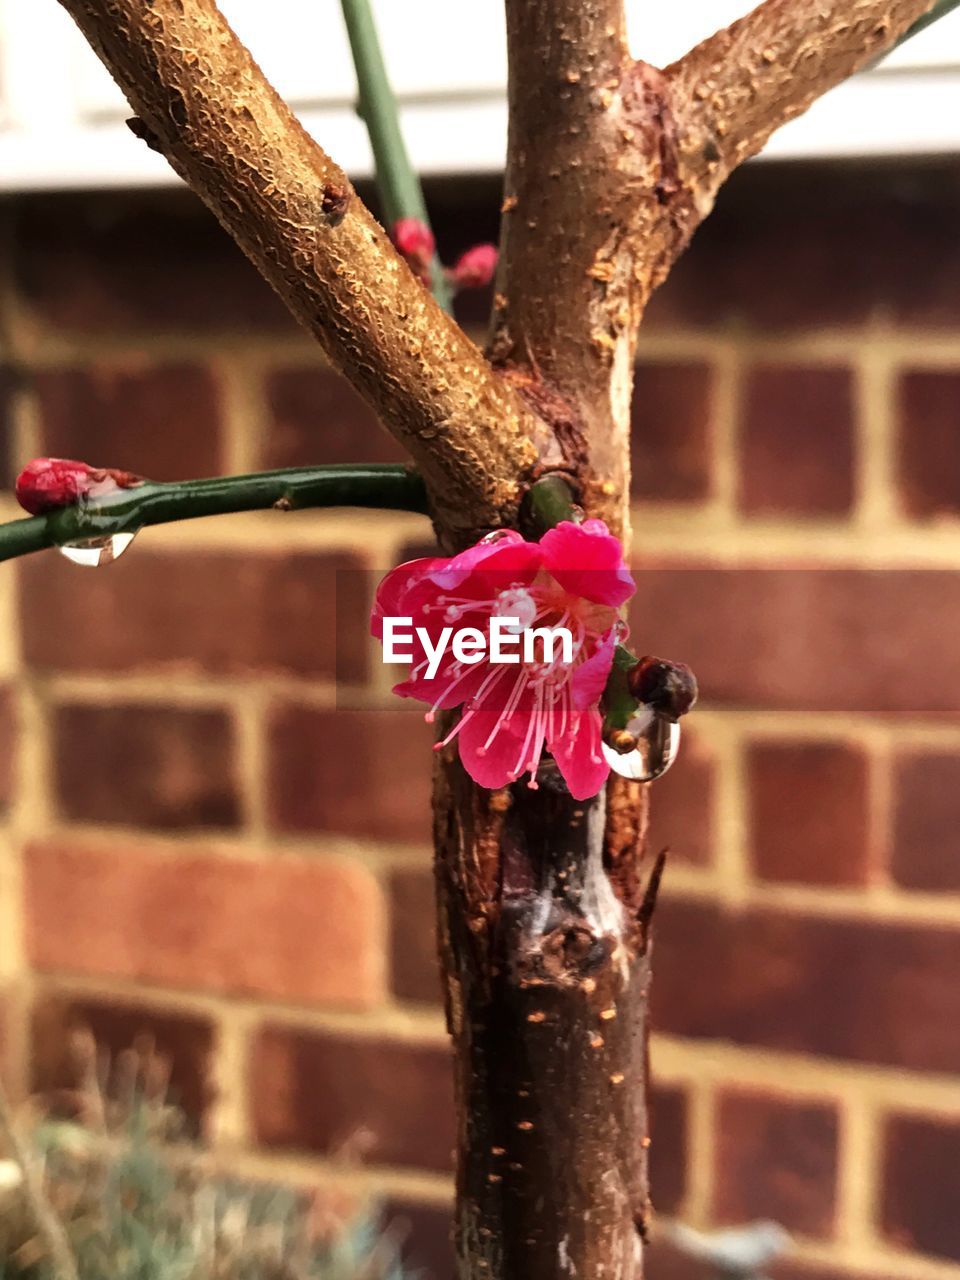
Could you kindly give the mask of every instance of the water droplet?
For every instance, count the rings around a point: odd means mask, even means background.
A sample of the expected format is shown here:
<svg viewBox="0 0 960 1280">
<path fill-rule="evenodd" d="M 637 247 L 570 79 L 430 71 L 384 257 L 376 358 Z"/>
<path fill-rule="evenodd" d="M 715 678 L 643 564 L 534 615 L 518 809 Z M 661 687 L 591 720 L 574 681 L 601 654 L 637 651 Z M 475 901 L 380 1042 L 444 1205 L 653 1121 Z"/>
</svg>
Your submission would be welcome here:
<svg viewBox="0 0 960 1280">
<path fill-rule="evenodd" d="M 614 625 L 614 634 L 617 642 L 622 644 L 629 638 L 630 630 L 628 624 L 623 620 L 619 618 Z"/>
<path fill-rule="evenodd" d="M 681 732 L 679 723 L 651 713 L 648 708 L 641 708 L 640 714 L 627 724 L 627 732 L 635 736 L 638 744 L 635 750 L 625 753 L 620 753 L 606 743 L 602 743 L 603 754 L 615 773 L 632 780 L 649 782 L 662 776 L 672 765 L 676 759 L 679 751 Z"/>
<path fill-rule="evenodd" d="M 119 532 L 85 539 L 79 539 L 57 546 L 60 553 L 73 563 L 87 567 L 97 567 L 111 563 L 120 557 L 134 541 L 136 532 Z"/>
<path fill-rule="evenodd" d="M 487 534 L 480 540 L 482 545 L 488 545 L 500 542 L 509 539 L 513 539 L 517 536 L 514 530 L 507 529 L 497 529 Z"/>
</svg>

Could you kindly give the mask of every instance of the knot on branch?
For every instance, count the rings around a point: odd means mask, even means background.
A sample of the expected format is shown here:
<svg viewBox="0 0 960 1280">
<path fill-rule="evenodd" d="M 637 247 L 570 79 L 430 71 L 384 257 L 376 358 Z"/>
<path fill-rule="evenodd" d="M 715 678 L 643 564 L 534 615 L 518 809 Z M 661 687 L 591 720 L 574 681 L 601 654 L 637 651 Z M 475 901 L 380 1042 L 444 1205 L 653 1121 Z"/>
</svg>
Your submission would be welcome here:
<svg viewBox="0 0 960 1280">
<path fill-rule="evenodd" d="M 321 197 L 321 212 L 331 226 L 338 226 L 345 216 L 351 199 L 351 192 L 349 187 L 345 182 L 331 181 L 324 185 Z"/>
<path fill-rule="evenodd" d="M 653 192 L 660 206 L 668 206 L 682 189 L 678 140 L 678 127 L 673 107 L 670 81 L 661 70 L 643 61 L 633 62 L 625 75 L 621 86 L 623 109 L 628 126 L 637 135 L 643 155 L 655 161 L 657 171 L 654 178 Z"/>
</svg>

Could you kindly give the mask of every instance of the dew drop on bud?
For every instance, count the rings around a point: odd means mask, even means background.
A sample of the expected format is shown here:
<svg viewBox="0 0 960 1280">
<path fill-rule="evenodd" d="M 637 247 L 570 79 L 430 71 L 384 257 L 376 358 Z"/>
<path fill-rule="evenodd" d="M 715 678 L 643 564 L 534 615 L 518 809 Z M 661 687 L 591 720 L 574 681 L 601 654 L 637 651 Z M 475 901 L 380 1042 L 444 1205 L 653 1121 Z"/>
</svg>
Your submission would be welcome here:
<svg viewBox="0 0 960 1280">
<path fill-rule="evenodd" d="M 510 539 L 514 537 L 514 531 L 507 529 L 496 529 L 484 536 L 480 541 L 482 545 L 488 545 L 497 543 L 506 539 Z"/>
<path fill-rule="evenodd" d="M 614 772 L 628 779 L 644 782 L 652 781 L 662 776 L 672 765 L 676 759 L 679 751 L 681 732 L 679 723 L 655 714 L 648 714 L 646 709 L 641 709 L 641 713 L 627 724 L 626 732 L 637 738 L 637 748 L 622 754 L 603 741 L 602 747 L 605 758 Z"/>
<path fill-rule="evenodd" d="M 76 540 L 58 545 L 59 552 L 72 563 L 86 567 L 97 567 L 111 563 L 119 558 L 135 540 L 136 532 L 119 532 L 117 533 Z"/>
</svg>

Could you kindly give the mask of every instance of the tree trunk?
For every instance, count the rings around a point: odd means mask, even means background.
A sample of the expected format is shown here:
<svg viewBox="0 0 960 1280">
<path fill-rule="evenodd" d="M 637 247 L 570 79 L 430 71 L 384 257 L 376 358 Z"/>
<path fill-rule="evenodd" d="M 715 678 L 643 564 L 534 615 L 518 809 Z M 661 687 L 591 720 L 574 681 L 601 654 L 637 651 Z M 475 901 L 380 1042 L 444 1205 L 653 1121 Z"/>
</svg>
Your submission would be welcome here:
<svg viewBox="0 0 960 1280">
<path fill-rule="evenodd" d="M 561 1276 L 635 1280 L 642 1275 L 642 1243 L 648 1206 L 646 1077 L 647 1006 L 650 972 L 649 926 L 656 876 L 645 896 L 630 869 L 643 836 L 636 823 L 646 807 L 638 784 L 617 785 L 608 796 L 574 802 L 550 762 L 540 768 L 538 791 L 521 782 L 492 794 L 473 785 L 450 750 L 439 763 L 436 781 L 436 860 L 441 952 L 449 1028 L 454 1042 L 458 1123 L 456 1236 L 459 1280 L 556 1280 Z"/>
</svg>

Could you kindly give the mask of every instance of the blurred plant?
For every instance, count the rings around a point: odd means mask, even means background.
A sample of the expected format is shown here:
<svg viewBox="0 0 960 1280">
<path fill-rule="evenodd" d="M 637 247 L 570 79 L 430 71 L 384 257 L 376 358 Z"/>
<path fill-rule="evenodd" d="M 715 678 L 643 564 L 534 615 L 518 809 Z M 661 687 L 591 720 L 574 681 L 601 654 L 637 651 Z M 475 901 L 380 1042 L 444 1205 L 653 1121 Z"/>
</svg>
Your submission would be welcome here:
<svg viewBox="0 0 960 1280">
<path fill-rule="evenodd" d="M 375 1218 L 351 1197 L 241 1180 L 218 1172 L 211 1156 L 186 1140 L 186 1117 L 169 1101 L 169 1065 L 146 1036 L 113 1061 L 98 1050 L 89 1034 L 77 1033 L 72 1045 L 78 1085 L 32 1103 L 25 1132 L 13 1125 L 7 1100 L 0 1098 L 0 1133 L 12 1159 L 0 1162 L 0 1280 L 250 1280 L 404 1280 L 396 1237 L 379 1232 Z"/>
</svg>

